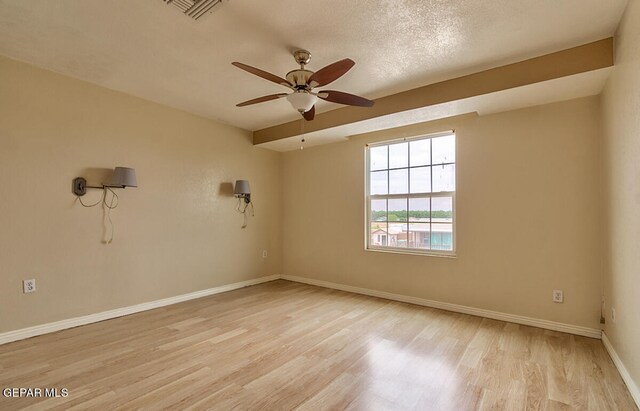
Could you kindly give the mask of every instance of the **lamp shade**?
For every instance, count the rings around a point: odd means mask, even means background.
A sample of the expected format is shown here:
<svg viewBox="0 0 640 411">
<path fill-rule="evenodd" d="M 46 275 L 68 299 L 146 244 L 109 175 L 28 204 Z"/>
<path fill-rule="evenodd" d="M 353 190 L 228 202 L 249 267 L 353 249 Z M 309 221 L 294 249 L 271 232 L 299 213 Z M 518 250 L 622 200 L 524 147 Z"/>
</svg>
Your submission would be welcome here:
<svg viewBox="0 0 640 411">
<path fill-rule="evenodd" d="M 292 104 L 293 108 L 302 113 L 306 112 L 311 109 L 316 102 L 318 98 L 314 95 L 310 94 L 306 92 L 295 92 L 287 95 L 287 100 Z"/>
<path fill-rule="evenodd" d="M 137 187 L 137 181 L 135 171 L 135 169 L 126 167 L 115 167 L 110 183 L 110 186 L 119 187 Z"/>
<path fill-rule="evenodd" d="M 249 182 L 246 180 L 236 180 L 235 184 L 234 193 L 235 195 L 246 194 L 251 194 Z"/>
</svg>

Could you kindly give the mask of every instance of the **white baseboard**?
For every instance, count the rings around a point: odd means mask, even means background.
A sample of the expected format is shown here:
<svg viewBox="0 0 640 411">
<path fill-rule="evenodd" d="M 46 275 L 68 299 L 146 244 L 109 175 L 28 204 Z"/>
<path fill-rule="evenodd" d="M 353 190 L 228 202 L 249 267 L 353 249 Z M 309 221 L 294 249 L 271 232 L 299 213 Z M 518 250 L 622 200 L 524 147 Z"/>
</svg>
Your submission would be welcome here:
<svg viewBox="0 0 640 411">
<path fill-rule="evenodd" d="M 279 279 L 281 275 L 272 275 L 212 288 L 158 300 L 88 315 L 35 326 L 8 332 L 0 334 L 0 345 L 7 343 L 61 330 L 97 322 L 140 312 L 203 297 L 262 283 Z"/>
<path fill-rule="evenodd" d="M 303 277 L 283 275 L 281 278 L 286 280 L 313 285 L 392 300 L 461 313 L 509 322 L 579 335 L 594 338 L 600 339 L 602 333 L 600 329 L 596 329 L 550 321 L 494 311 L 437 301 L 374 290 L 317 280 Z"/>
<path fill-rule="evenodd" d="M 203 297 L 275 280 L 281 279 L 366 295 L 440 309 L 510 322 L 595 338 L 601 338 L 601 330 L 499 312 L 408 296 L 329 282 L 302 277 L 273 275 L 217 287 L 149 302 L 55 322 L 7 332 L 0 334 L 0 345 L 11 342 L 61 330 L 110 319 Z"/>
<path fill-rule="evenodd" d="M 640 408 L 640 390 L 632 378 L 613 347 L 605 332 L 602 332 L 602 342 L 614 363 L 627 387 L 637 406 Z"/>
</svg>

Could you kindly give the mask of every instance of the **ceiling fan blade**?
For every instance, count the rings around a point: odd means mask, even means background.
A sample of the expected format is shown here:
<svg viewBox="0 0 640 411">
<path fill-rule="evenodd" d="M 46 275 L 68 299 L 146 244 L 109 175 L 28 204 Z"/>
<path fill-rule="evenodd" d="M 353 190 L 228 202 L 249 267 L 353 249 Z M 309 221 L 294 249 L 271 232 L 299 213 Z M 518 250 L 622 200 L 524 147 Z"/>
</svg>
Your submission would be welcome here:
<svg viewBox="0 0 640 411">
<path fill-rule="evenodd" d="M 319 70 L 312 75 L 307 82 L 312 88 L 326 85 L 334 81 L 343 75 L 355 65 L 354 61 L 347 58 L 329 65 Z"/>
<path fill-rule="evenodd" d="M 302 113 L 303 116 L 305 120 L 310 121 L 314 119 L 315 115 L 315 104 L 314 106 L 313 106 L 306 112 Z"/>
<path fill-rule="evenodd" d="M 289 94 L 285 93 L 277 93 L 279 94 L 274 94 L 260 97 L 243 102 L 236 105 L 237 107 L 241 107 L 245 106 L 264 102 L 277 99 L 280 98 L 285 97 Z"/>
<path fill-rule="evenodd" d="M 236 62 L 232 62 L 232 66 L 233 65 L 250 73 L 265 79 L 274 83 L 283 85 L 287 87 L 291 88 L 291 84 L 286 80 L 280 77 L 262 70 L 242 63 Z"/>
<path fill-rule="evenodd" d="M 327 90 L 323 90 L 317 93 L 319 98 L 328 101 L 341 104 L 354 106 L 371 107 L 374 105 L 374 101 L 355 95 L 343 92 L 337 91 Z"/>
</svg>

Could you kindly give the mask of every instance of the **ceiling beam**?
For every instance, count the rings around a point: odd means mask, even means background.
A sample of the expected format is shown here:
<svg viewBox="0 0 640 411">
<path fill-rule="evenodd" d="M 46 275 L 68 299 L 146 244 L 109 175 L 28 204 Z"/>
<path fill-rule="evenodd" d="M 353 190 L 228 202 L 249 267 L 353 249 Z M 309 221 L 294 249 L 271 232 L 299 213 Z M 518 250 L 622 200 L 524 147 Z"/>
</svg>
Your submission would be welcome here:
<svg viewBox="0 0 640 411">
<path fill-rule="evenodd" d="M 254 145 L 330 128 L 387 115 L 495 92 L 613 66 L 614 61 L 613 38 L 607 38 L 595 42 L 507 65 L 452 79 L 432 84 L 376 99 L 374 107 L 366 108 L 349 106 L 316 115 L 314 120 L 307 122 L 302 119 L 258 130 L 253 132 L 253 141 Z"/>
</svg>

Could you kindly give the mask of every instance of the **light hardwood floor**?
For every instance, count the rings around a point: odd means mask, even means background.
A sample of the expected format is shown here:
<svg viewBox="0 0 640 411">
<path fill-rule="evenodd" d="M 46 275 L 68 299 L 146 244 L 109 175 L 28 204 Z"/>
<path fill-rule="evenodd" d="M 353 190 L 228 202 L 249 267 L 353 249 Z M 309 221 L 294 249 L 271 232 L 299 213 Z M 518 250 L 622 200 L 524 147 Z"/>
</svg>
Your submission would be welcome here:
<svg viewBox="0 0 640 411">
<path fill-rule="evenodd" d="M 637 410 L 626 387 L 599 340 L 294 283 L 281 280 L 0 346 L 0 388 L 13 387 L 68 388 L 68 398 L 0 398 L 0 409 L 195 409 L 318 410 L 322 409 L 401 410 L 525 410 Z"/>
</svg>

